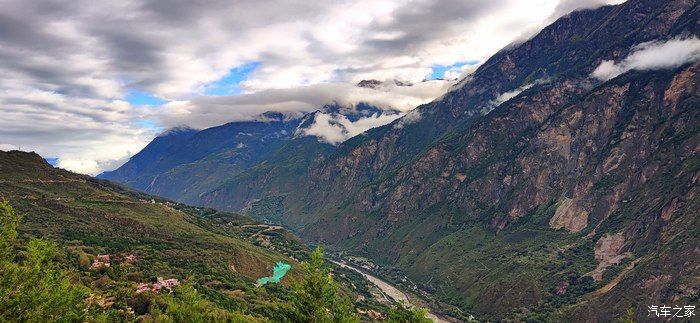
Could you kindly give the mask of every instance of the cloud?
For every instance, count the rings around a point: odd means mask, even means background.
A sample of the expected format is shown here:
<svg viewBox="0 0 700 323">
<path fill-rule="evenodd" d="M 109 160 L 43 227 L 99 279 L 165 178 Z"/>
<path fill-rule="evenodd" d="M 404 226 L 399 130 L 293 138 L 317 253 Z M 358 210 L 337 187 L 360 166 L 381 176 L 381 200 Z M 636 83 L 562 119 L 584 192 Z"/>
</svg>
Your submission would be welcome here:
<svg viewBox="0 0 700 323">
<path fill-rule="evenodd" d="M 700 39 L 695 37 L 686 39 L 673 39 L 666 41 L 658 41 L 643 43 L 634 47 L 629 55 L 621 61 L 616 63 L 613 61 L 604 61 L 592 72 L 591 76 L 600 80 L 606 81 L 631 70 L 643 70 L 666 69 L 674 68 L 689 62 L 700 60 Z"/>
<path fill-rule="evenodd" d="M 618 4 L 626 2 L 628 0 L 562 0 L 556 6 L 553 13 L 548 21 L 553 21 L 560 17 L 564 16 L 575 11 L 589 9 L 594 9 L 606 5 Z"/>
<path fill-rule="evenodd" d="M 490 101 L 484 106 L 483 106 L 479 112 L 481 115 L 485 115 L 489 113 L 494 109 L 500 105 L 513 98 L 517 96 L 524 91 L 536 85 L 543 84 L 549 82 L 550 79 L 544 78 L 536 80 L 532 83 L 526 84 L 510 91 L 507 91 L 498 95 L 496 98 Z M 469 113 L 474 114 L 476 113 L 470 111 Z"/>
<path fill-rule="evenodd" d="M 0 143 L 0 150 L 3 151 L 20 150 L 20 147 L 10 144 L 4 143 Z"/>
<path fill-rule="evenodd" d="M 59 156 L 59 164 L 74 171 L 94 173 L 97 168 L 111 167 L 141 148 L 162 128 L 182 124 L 208 126 L 246 118 L 268 110 L 309 111 L 332 101 L 350 102 L 369 101 L 382 105 L 396 104 L 404 111 L 435 96 L 434 90 L 443 88 L 436 83 L 419 83 L 432 73 L 435 65 L 449 66 L 458 62 L 485 61 L 490 55 L 515 39 L 521 31 L 537 27 L 555 11 L 558 0 L 525 1 L 517 0 L 371 0 L 304 2 L 289 0 L 266 2 L 251 0 L 228 1 L 146 0 L 115 1 L 59 0 L 35 1 L 7 0 L 0 15 L 0 137 L 3 141 L 48 156 Z M 252 63 L 256 65 L 240 83 L 228 84 L 245 93 L 239 97 L 207 97 L 235 71 Z M 363 79 L 396 79 L 417 84 L 410 88 L 383 89 L 374 93 L 354 89 L 354 84 Z M 143 93 L 148 102 L 168 102 L 149 106 L 127 103 L 134 93 Z M 466 75 L 466 70 L 454 70 L 444 76 Z"/>
<path fill-rule="evenodd" d="M 405 112 L 421 104 L 429 102 L 447 90 L 453 83 L 440 80 L 433 80 L 415 84 L 411 86 L 398 86 L 389 81 L 376 88 L 366 88 L 344 83 L 334 83 L 318 84 L 288 89 L 271 89 L 243 95 L 211 97 L 199 97 L 186 101 L 174 101 L 160 107 L 144 110 L 142 117 L 156 120 L 165 127 L 170 127 L 183 124 L 198 128 L 204 128 L 218 125 L 230 121 L 251 120 L 264 111 L 297 112 L 312 112 L 329 103 L 337 103 L 343 106 L 352 106 L 358 103 L 363 102 L 382 108 L 396 110 Z"/>
<path fill-rule="evenodd" d="M 407 2 L 396 0 L 363 0 L 301 4 L 297 1 L 277 1 L 263 4 L 254 0 L 201 2 L 177 0 L 99 2 L 80 0 L 69 2 L 47 1 L 39 3 L 15 0 L 4 2 L 0 16 L 1 70 L 34 85 L 63 92 L 114 98 L 122 96 L 128 87 L 173 100 L 187 98 L 227 75 L 233 69 L 254 61 L 262 64 L 240 85 L 249 92 L 273 88 L 283 88 L 327 82 L 356 82 L 362 79 L 398 79 L 417 82 L 429 75 L 434 64 L 449 65 L 459 61 L 482 60 L 512 40 L 522 26 L 536 24 L 548 16 L 557 4 L 555 0 L 541 1 L 535 4 L 514 0 L 424 0 Z"/>
<path fill-rule="evenodd" d="M 422 114 L 420 110 L 421 109 L 414 109 L 401 118 L 393 127 L 395 128 L 393 129 L 400 129 L 406 126 L 407 125 L 413 124 L 421 120 L 422 118 Z"/>
<path fill-rule="evenodd" d="M 489 103 L 494 106 L 497 106 L 513 98 L 525 90 L 533 86 L 533 84 L 528 84 L 511 91 L 505 92 L 501 94 Z"/>
<path fill-rule="evenodd" d="M 0 138 L 8 143 L 27 151 L 35 151 L 44 157 L 57 157 L 61 167 L 84 173 L 95 174 L 93 162 L 106 168 L 111 166 L 110 161 L 122 159 L 139 151 L 155 133 L 138 125 L 131 106 L 127 102 L 116 100 L 106 100 L 70 97 L 54 92 L 38 90 L 14 89 L 0 90 L 0 110 L 3 116 L 0 120 Z M 84 160 L 84 163 L 68 162 L 66 160 Z"/>
<path fill-rule="evenodd" d="M 300 131 L 297 135 L 306 136 L 317 136 L 320 140 L 336 145 L 369 129 L 387 124 L 399 118 L 402 114 L 386 114 L 380 115 L 376 114 L 369 117 L 359 119 L 353 122 L 349 120 L 346 116 L 337 114 L 316 113 L 314 123 L 307 128 Z"/>
</svg>

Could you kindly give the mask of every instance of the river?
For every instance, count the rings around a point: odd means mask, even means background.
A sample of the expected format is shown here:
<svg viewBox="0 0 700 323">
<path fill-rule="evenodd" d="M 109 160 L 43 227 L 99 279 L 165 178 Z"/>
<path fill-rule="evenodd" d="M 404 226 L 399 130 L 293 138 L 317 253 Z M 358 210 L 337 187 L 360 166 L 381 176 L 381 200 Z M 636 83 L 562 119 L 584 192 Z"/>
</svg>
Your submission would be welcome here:
<svg viewBox="0 0 700 323">
<path fill-rule="evenodd" d="M 342 267 L 350 269 L 359 273 L 369 281 L 378 287 L 383 293 L 397 302 L 404 302 L 410 306 L 409 298 L 407 294 L 385 281 L 382 280 L 359 269 L 344 263 L 339 262 L 330 260 L 334 263 Z M 443 319 L 430 312 L 426 314 L 426 317 L 430 319 L 434 322 L 443 322 L 448 323 L 450 322 Z"/>
</svg>

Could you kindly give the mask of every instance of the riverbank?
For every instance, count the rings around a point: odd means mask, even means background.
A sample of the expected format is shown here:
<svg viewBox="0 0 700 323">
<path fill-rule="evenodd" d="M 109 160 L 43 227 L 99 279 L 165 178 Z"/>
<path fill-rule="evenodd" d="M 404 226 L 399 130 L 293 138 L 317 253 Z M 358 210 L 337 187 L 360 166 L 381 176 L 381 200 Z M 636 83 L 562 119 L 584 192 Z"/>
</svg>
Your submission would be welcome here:
<svg viewBox="0 0 700 323">
<path fill-rule="evenodd" d="M 344 268 L 347 268 L 356 272 L 360 273 L 363 277 L 376 286 L 388 297 L 395 302 L 403 302 L 410 306 L 414 306 L 410 302 L 411 296 L 385 281 L 374 276 L 364 271 L 350 265 L 346 263 L 330 260 L 331 262 Z M 448 323 L 453 321 L 441 317 L 429 311 L 425 316 L 434 322 L 443 323 Z"/>
</svg>

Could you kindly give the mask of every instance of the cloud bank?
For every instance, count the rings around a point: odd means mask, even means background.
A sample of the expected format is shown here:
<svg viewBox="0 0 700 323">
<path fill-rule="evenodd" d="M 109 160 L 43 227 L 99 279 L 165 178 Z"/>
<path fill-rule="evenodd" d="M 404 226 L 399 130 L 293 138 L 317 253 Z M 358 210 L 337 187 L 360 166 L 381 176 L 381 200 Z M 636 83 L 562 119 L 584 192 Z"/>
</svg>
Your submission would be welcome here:
<svg viewBox="0 0 700 323">
<path fill-rule="evenodd" d="M 627 1 L 625 0 L 563 0 L 558 3 L 549 19 L 546 21 L 551 23 L 552 22 L 560 17 L 564 16 L 575 11 L 583 10 L 588 9 L 594 9 L 606 5 L 619 4 Z"/>
<path fill-rule="evenodd" d="M 666 41 L 658 41 L 645 43 L 635 46 L 630 54 L 620 62 L 608 61 L 604 61 L 592 72 L 591 76 L 597 79 L 604 81 L 611 79 L 631 70 L 643 70 L 666 69 L 674 68 L 683 65 L 683 64 L 700 60 L 700 39 L 694 37 L 686 39 L 673 39 Z"/>
<path fill-rule="evenodd" d="M 270 89 L 248 94 L 233 96 L 209 97 L 199 97 L 184 101 L 174 101 L 158 107 L 143 110 L 142 117 L 156 120 L 165 127 L 169 127 L 184 124 L 197 128 L 205 128 L 231 121 L 251 120 L 263 111 L 294 112 L 312 112 L 329 103 L 337 103 L 343 106 L 350 106 L 363 102 L 382 108 L 393 109 L 405 112 L 423 103 L 427 103 L 446 91 L 453 83 L 441 80 L 434 80 L 419 83 L 409 86 L 386 85 L 372 89 L 361 87 L 346 83 L 325 83 L 287 89 Z"/>
<path fill-rule="evenodd" d="M 209 126 L 247 117 L 272 109 L 307 111 L 327 102 L 312 98 L 317 95 L 331 101 L 358 101 L 363 94 L 349 87 L 363 79 L 395 79 L 418 83 L 431 74 L 435 66 L 449 66 L 458 62 L 483 61 L 516 38 L 521 31 L 539 27 L 555 13 L 560 1 L 482 0 L 353 0 L 317 2 L 241 0 L 237 1 L 137 0 L 118 1 L 60 0 L 34 1 L 6 0 L 0 14 L 0 143 L 36 151 L 44 157 L 58 157 L 60 166 L 83 173 L 95 173 L 118 164 L 140 149 L 162 129 L 175 125 Z M 414 87 L 368 94 L 375 103 L 397 104 L 402 111 L 433 96 L 417 92 L 434 90 Z M 132 92 L 146 93 L 159 103 L 149 107 L 128 98 Z M 223 86 L 226 94 L 231 87 L 244 96 L 216 97 L 207 92 Z M 453 78 L 468 71 L 454 69 L 445 74 L 446 78 Z"/>
</svg>

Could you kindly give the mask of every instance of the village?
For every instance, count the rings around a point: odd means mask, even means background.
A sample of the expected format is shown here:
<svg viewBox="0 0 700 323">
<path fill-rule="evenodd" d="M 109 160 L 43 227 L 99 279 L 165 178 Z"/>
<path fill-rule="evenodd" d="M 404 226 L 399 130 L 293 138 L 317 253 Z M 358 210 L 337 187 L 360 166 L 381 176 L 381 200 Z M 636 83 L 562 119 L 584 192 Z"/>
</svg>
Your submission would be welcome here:
<svg viewBox="0 0 700 323">
<path fill-rule="evenodd" d="M 157 277 L 157 281 L 151 284 L 147 283 L 139 283 L 136 288 L 136 293 L 139 294 L 147 291 L 151 291 L 154 293 L 160 293 L 163 289 L 167 290 L 170 295 L 173 291 L 173 287 L 180 285 L 180 281 L 176 278 L 164 279 L 161 277 Z M 98 254 L 91 264 L 91 268 L 94 270 L 111 267 L 113 257 L 108 254 Z M 132 264 L 137 263 L 137 256 L 130 254 L 119 258 L 120 261 Z"/>
</svg>

